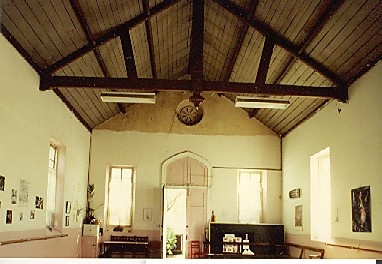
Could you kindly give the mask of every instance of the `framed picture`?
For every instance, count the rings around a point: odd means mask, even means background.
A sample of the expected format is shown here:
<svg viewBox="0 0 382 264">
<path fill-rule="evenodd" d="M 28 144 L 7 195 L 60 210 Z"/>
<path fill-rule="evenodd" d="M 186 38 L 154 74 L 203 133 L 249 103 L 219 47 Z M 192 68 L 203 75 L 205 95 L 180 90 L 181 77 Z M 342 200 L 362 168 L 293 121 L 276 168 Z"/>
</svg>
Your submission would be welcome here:
<svg viewBox="0 0 382 264">
<path fill-rule="evenodd" d="M 366 186 L 351 190 L 352 208 L 352 232 L 372 232 L 371 219 L 371 214 L 370 201 L 371 199 L 370 186 Z"/>
<path fill-rule="evenodd" d="M 70 201 L 66 201 L 66 205 L 65 209 L 66 207 L 65 211 L 68 215 L 71 211 L 71 202 Z"/>
<path fill-rule="evenodd" d="M 30 213 L 30 219 L 35 219 L 35 210 L 31 210 Z"/>
<path fill-rule="evenodd" d="M 12 210 L 7 210 L 6 215 L 6 224 L 12 224 Z"/>
<path fill-rule="evenodd" d="M 146 221 L 151 221 L 152 219 L 152 212 L 151 208 L 144 208 L 143 211 L 143 220 Z"/>
<path fill-rule="evenodd" d="M 36 196 L 35 205 L 36 208 L 39 209 L 43 209 L 43 198 L 41 197 Z"/>
<path fill-rule="evenodd" d="M 296 230 L 300 230 L 301 231 L 303 227 L 302 222 L 302 205 L 297 205 L 299 206 L 295 206 L 295 228 Z"/>
<path fill-rule="evenodd" d="M 0 175 L 0 191 L 4 191 L 5 189 L 5 177 Z"/>
<path fill-rule="evenodd" d="M 12 189 L 11 194 L 11 204 L 16 204 L 17 202 L 17 191 L 16 189 Z"/>
<path fill-rule="evenodd" d="M 69 226 L 69 216 L 66 216 L 65 219 L 65 226 Z"/>
</svg>

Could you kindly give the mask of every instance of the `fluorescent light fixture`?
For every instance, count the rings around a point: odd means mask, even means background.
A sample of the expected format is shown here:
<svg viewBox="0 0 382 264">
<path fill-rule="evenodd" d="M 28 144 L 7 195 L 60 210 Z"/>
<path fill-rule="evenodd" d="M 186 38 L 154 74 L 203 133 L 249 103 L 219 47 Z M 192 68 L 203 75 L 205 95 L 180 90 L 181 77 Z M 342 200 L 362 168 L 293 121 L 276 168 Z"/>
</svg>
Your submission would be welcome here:
<svg viewBox="0 0 382 264">
<path fill-rule="evenodd" d="M 102 92 L 101 95 L 101 99 L 103 102 L 122 103 L 140 103 L 151 104 L 155 104 L 155 93 L 143 93 L 123 92 Z"/>
<path fill-rule="evenodd" d="M 237 96 L 236 98 L 235 107 L 248 108 L 265 108 L 282 109 L 286 109 L 290 104 L 291 103 L 287 100 L 276 99 L 262 98 L 258 98 L 246 96 Z"/>
</svg>

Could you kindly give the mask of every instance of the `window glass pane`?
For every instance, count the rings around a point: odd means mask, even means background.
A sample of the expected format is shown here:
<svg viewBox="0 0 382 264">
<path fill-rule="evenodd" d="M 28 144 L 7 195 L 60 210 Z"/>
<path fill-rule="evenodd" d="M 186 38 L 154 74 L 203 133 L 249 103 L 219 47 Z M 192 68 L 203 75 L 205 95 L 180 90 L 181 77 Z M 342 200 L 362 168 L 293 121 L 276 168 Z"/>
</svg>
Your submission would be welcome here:
<svg viewBox="0 0 382 264">
<path fill-rule="evenodd" d="M 239 175 L 238 198 L 239 204 L 238 206 L 239 210 L 239 223 L 257 223 L 261 222 L 262 204 L 261 176 L 260 172 L 240 172 Z"/>
<path fill-rule="evenodd" d="M 133 196 L 133 186 L 132 182 L 133 174 L 133 168 L 111 168 L 111 172 L 109 184 L 109 191 L 108 195 L 109 199 L 108 204 L 108 225 L 124 225 L 131 226 L 131 217 Z"/>
</svg>

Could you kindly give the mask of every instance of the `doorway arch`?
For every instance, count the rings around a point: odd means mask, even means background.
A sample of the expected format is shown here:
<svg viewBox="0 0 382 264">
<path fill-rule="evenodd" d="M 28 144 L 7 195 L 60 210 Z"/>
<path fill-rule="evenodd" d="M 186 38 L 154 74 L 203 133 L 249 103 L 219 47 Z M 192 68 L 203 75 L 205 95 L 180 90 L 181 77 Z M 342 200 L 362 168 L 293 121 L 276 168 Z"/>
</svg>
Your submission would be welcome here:
<svg viewBox="0 0 382 264">
<path fill-rule="evenodd" d="M 211 184 L 211 166 L 209 162 L 201 156 L 190 151 L 184 151 L 169 157 L 162 163 L 161 174 L 161 178 L 163 190 L 163 196 L 162 220 L 163 228 L 162 232 L 163 238 L 163 255 L 166 259 L 166 248 L 165 244 L 167 240 L 167 233 L 173 227 L 177 225 L 171 221 L 181 221 L 186 223 L 183 230 L 177 230 L 177 236 L 182 238 L 181 241 L 182 248 L 179 253 L 181 258 L 189 258 L 189 245 L 191 240 L 197 240 L 203 243 L 206 237 L 206 228 L 208 224 L 207 209 L 207 204 L 208 188 Z M 186 219 L 179 219 L 179 217 L 174 217 L 171 211 L 168 211 L 168 194 L 172 192 L 178 192 L 179 188 L 185 190 L 187 194 L 186 201 L 185 212 L 178 215 L 185 216 Z M 175 218 L 177 220 L 171 220 Z"/>
</svg>

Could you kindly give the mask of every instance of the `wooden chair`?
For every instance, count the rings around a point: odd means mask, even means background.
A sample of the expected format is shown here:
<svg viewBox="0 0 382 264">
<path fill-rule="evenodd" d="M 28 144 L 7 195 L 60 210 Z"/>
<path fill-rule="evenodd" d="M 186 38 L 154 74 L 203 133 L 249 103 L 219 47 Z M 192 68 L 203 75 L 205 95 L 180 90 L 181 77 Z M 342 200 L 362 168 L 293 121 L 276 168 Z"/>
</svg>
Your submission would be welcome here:
<svg viewBox="0 0 382 264">
<path fill-rule="evenodd" d="M 190 254 L 191 258 L 202 258 L 204 256 L 204 252 L 201 249 L 200 241 L 196 240 L 191 240 L 190 243 Z"/>
</svg>

